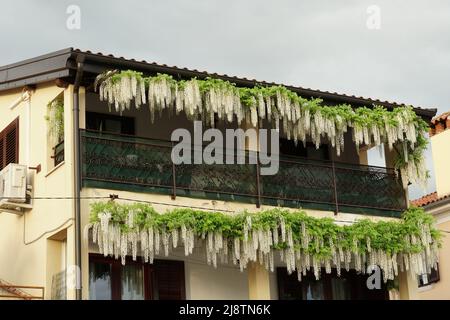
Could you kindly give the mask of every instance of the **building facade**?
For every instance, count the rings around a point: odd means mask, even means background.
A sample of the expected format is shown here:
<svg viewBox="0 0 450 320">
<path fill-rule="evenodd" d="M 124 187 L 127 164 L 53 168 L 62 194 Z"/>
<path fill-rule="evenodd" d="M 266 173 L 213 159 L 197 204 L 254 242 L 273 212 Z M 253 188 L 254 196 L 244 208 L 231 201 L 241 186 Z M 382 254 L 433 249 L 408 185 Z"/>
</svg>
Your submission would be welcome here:
<svg viewBox="0 0 450 320">
<path fill-rule="evenodd" d="M 449 275 L 447 271 L 450 265 L 450 240 L 449 236 L 450 228 L 450 186 L 449 182 L 450 176 L 447 169 L 448 165 L 446 161 L 449 157 L 450 137 L 450 124 L 449 111 L 433 118 L 430 131 L 433 162 L 434 166 L 436 181 L 436 191 L 419 199 L 412 201 L 414 205 L 424 208 L 429 213 L 435 217 L 437 228 L 442 231 L 442 247 L 440 252 L 439 267 L 437 271 L 434 271 L 430 274 L 425 274 L 419 278 L 419 299 L 430 300 L 442 299 L 445 300 L 450 299 L 450 290 L 448 290 L 450 283 Z"/>
<path fill-rule="evenodd" d="M 252 261 L 243 269 L 229 261 L 214 266 L 208 265 L 204 246 L 196 246 L 187 257 L 182 246 L 171 249 L 168 255 L 157 253 L 153 264 L 146 263 L 142 257 L 118 259 L 110 254 L 104 255 L 90 230 L 84 238 L 83 232 L 92 221 L 92 203 L 112 201 L 119 204 L 141 203 L 150 204 L 160 214 L 180 207 L 233 214 L 244 211 L 252 213 L 273 209 L 302 210 L 310 217 L 332 219 L 337 225 L 349 225 L 366 218 L 372 221 L 399 221 L 402 212 L 407 209 L 408 199 L 394 168 L 395 149 L 385 148 L 386 167 L 368 166 L 367 150 L 374 146 L 369 142 L 356 148 L 351 129 L 343 133 L 338 143 L 347 145 L 340 153 L 320 132 L 315 144 L 311 137 L 306 137 L 305 144 L 294 142 L 285 129 L 280 129 L 280 160 L 278 173 L 271 177 L 260 175 L 259 164 L 238 165 L 174 164 L 170 157 L 172 148 L 171 133 L 181 127 L 195 135 L 193 121 L 184 111 L 159 110 L 155 112 L 146 106 L 112 109 L 98 91 L 96 80 L 108 81 L 98 76 L 109 70 L 115 77 L 122 70 L 134 70 L 147 75 L 165 74 L 180 81 L 213 78 L 231 82 L 240 88 L 271 85 L 266 83 L 149 63 L 71 49 L 66 49 L 0 68 L 0 132 L 1 170 L 13 163 L 25 166 L 27 173 L 26 185 L 30 186 L 25 204 L 3 197 L 0 212 L 0 279 L 6 294 L 24 298 L 41 295 L 46 299 L 373 299 L 401 298 L 414 299 L 418 297 L 416 276 L 409 271 L 399 271 L 395 278 L 397 295 L 382 281 L 382 288 L 373 291 L 366 287 L 367 276 L 356 271 L 352 261 L 339 278 L 334 266 L 318 280 L 308 270 L 300 283 L 295 274 L 290 274 L 278 255 L 273 259 L 273 272 Z M 330 106 L 346 104 L 354 108 L 381 106 L 390 112 L 402 106 L 393 103 L 289 86 L 291 91 L 307 99 L 321 99 Z M 210 121 L 204 121 L 205 128 L 211 125 L 225 133 L 227 128 L 258 129 L 269 127 L 267 118 L 256 125 L 250 121 L 239 123 L 235 118 L 225 122 L 219 112 L 213 112 Z M 436 110 L 413 108 L 414 114 L 429 122 Z M 261 152 L 260 143 L 248 141 L 241 146 L 247 152 Z"/>
</svg>

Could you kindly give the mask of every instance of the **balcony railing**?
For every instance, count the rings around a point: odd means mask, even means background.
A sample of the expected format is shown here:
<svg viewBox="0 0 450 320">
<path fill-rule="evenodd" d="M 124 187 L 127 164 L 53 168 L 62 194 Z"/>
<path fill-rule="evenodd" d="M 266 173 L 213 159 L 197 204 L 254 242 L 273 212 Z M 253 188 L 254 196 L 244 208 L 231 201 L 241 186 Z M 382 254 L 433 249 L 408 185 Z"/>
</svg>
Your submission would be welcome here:
<svg viewBox="0 0 450 320">
<path fill-rule="evenodd" d="M 54 159 L 54 167 L 58 166 L 58 165 L 64 161 L 64 140 L 59 143 L 53 148 L 53 154 L 55 154 L 51 157 Z"/>
<path fill-rule="evenodd" d="M 117 135 L 81 130 L 82 150 L 82 177 L 84 186 L 142 192 L 153 192 L 169 194 L 173 197 L 180 196 L 197 197 L 227 201 L 237 201 L 267 205 L 304 208 L 397 217 L 406 207 L 406 197 L 400 182 L 392 169 L 378 167 L 348 164 L 326 161 L 319 161 L 294 157 L 281 157 L 278 174 L 271 176 L 261 175 L 259 164 L 212 164 L 190 164 L 174 165 L 171 160 L 171 150 L 172 146 L 171 142 L 121 135 Z"/>
</svg>

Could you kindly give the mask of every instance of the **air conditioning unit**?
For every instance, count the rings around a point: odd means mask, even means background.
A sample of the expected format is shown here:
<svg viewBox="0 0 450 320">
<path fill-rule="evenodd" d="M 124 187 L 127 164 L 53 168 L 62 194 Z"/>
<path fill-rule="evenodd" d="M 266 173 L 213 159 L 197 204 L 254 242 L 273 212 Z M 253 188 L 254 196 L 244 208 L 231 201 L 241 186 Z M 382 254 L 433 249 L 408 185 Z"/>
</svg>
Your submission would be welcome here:
<svg viewBox="0 0 450 320">
<path fill-rule="evenodd" d="M 23 209 L 30 209 L 31 205 L 27 201 L 27 166 L 11 163 L 4 168 L 0 173 L 0 211 L 6 211 L 21 214 Z"/>
</svg>

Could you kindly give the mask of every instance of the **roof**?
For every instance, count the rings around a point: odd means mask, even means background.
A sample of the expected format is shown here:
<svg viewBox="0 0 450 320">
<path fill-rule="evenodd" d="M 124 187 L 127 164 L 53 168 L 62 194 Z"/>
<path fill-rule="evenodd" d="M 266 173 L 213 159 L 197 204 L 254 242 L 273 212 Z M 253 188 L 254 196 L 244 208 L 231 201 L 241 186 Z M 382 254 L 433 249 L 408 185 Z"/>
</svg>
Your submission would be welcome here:
<svg viewBox="0 0 450 320">
<path fill-rule="evenodd" d="M 320 98 L 331 104 L 347 103 L 356 107 L 363 106 L 371 107 L 375 104 L 383 106 L 389 110 L 406 104 L 358 96 L 319 90 L 297 86 L 292 86 L 246 78 L 240 78 L 224 74 L 211 73 L 194 69 L 190 69 L 151 62 L 145 60 L 139 61 L 122 57 L 117 57 L 110 54 L 96 53 L 73 48 L 68 48 L 30 59 L 0 67 L 0 91 L 63 78 L 72 83 L 75 75 L 77 61 L 84 61 L 84 80 L 86 84 L 91 83 L 97 74 L 109 69 L 131 69 L 149 74 L 166 73 L 178 78 L 190 78 L 195 77 L 200 78 L 213 77 L 232 82 L 239 86 L 250 87 L 257 85 L 282 85 L 306 98 Z M 437 109 L 414 106 L 414 112 L 429 121 L 436 114 Z"/>
<path fill-rule="evenodd" d="M 443 121 L 450 120 L 450 111 L 448 111 L 434 117 L 433 118 L 431 122 L 433 123 L 431 124 L 436 124 Z"/>
<path fill-rule="evenodd" d="M 430 128 L 429 132 L 431 137 L 440 133 L 448 129 L 450 129 L 450 111 L 447 111 L 437 116 L 433 117 L 430 124 Z"/>
<path fill-rule="evenodd" d="M 67 67 L 67 63 L 72 51 L 69 49 L 62 50 L 39 56 L 34 58 L 21 61 L 16 63 L 3 66 L 0 66 L 0 91 L 22 87 L 28 85 L 32 85 L 43 82 L 54 80 L 60 78 L 67 77 L 70 75 L 70 71 Z"/>
<path fill-rule="evenodd" d="M 423 207 L 428 205 L 442 200 L 448 198 L 450 198 L 450 194 L 448 195 L 443 196 L 439 197 L 438 196 L 437 192 L 433 192 L 422 197 L 411 201 L 412 204 L 418 207 Z"/>
</svg>

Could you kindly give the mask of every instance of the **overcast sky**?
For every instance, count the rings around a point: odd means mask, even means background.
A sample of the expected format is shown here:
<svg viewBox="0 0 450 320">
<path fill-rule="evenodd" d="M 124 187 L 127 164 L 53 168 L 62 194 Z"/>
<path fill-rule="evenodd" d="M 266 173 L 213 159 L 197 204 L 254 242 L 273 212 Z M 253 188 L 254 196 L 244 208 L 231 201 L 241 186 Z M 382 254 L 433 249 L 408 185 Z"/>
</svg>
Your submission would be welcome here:
<svg viewBox="0 0 450 320">
<path fill-rule="evenodd" d="M 413 1 L 376 1 L 354 0 L 341 1 L 257 0 L 248 1 L 240 0 L 177 0 L 155 1 L 144 0 L 100 1 L 2 0 L 0 6 L 0 66 L 66 47 L 72 47 L 179 66 L 306 87 L 411 104 L 415 106 L 438 108 L 439 113 L 450 109 L 450 0 Z M 66 12 L 69 5 L 77 5 L 81 10 L 81 29 L 69 30 L 66 23 L 69 16 Z M 380 29 L 368 29 L 367 20 L 374 17 L 374 10 L 367 14 L 367 8 L 375 4 L 380 10 Z M 424 193 L 418 189 L 412 191 L 412 199 Z M 433 178 L 426 193 L 435 190 Z M 429 153 L 427 159 L 431 170 L 432 163 Z M 372 163 L 378 163 L 375 156 Z"/>
</svg>

